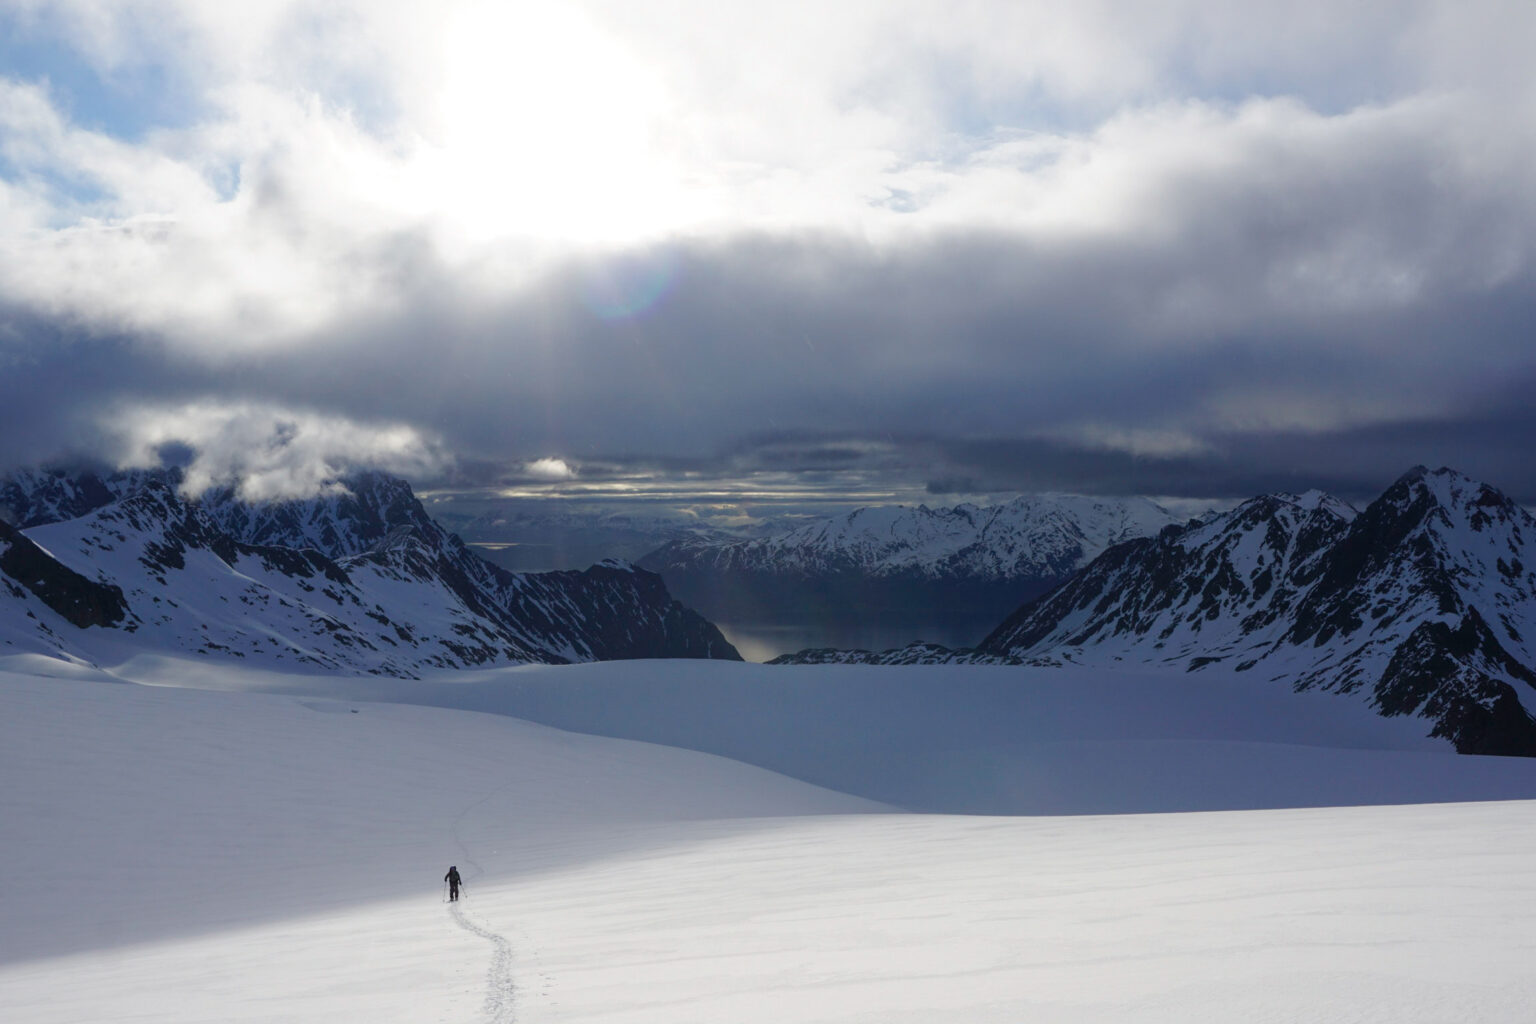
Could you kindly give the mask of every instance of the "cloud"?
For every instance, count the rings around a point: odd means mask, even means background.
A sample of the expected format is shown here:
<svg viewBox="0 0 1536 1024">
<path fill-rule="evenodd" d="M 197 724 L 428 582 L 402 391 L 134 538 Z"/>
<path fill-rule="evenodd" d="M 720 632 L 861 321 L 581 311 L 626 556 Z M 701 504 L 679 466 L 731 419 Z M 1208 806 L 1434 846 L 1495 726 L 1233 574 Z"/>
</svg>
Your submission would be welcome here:
<svg viewBox="0 0 1536 1024">
<path fill-rule="evenodd" d="M 547 482 L 573 480 L 577 475 L 575 468 L 562 459 L 554 457 L 545 457 L 533 461 L 525 465 L 524 469 L 528 476 L 536 480 Z"/>
<path fill-rule="evenodd" d="M 1464 42 L 1435 62 L 1440 81 L 1411 81 L 1380 39 L 1403 37 L 1422 50 L 1435 6 L 1396 30 L 1368 12 L 1351 16 L 1299 4 L 1281 20 L 1262 10 L 1239 18 L 1219 5 L 1192 4 L 1181 19 L 1134 5 L 967 4 L 939 19 L 926 4 L 777 5 L 771 14 L 743 5 L 706 5 L 686 22 L 636 15 L 628 5 L 593 3 L 550 14 L 545 4 L 449 3 L 434 20 L 413 4 L 340 4 L 323 17 L 307 4 L 274 1 L 222 6 L 164 1 L 113 5 L 76 0 L 31 20 L 72 43 L 108 78 L 138 65 L 178 66 L 200 115 L 129 140 L 76 124 L 41 82 L 10 82 L 1 100 L 17 205 L 34 205 L 41 234 L 14 239 L 10 255 L 35 269 L 2 285 L 11 297 L 102 323 L 181 336 L 189 346 L 278 343 L 342 320 L 394 296 L 400 239 L 413 238 L 450 274 L 499 291 L 579 249 L 751 231 L 844 230 L 896 244 L 935 229 L 1005 228 L 1049 243 L 1106 237 L 1139 240 L 1189 228 L 1189 203 L 1166 204 L 1169 191 L 1269 191 L 1311 181 L 1371 179 L 1402 159 L 1446 172 L 1458 196 L 1517 189 L 1511 173 L 1531 157 L 1528 133 L 1500 133 L 1486 94 L 1465 91 L 1474 54 Z M 1345 275 L 1335 293 L 1411 285 L 1412 269 L 1391 268 L 1392 240 L 1368 237 L 1299 283 L 1310 291 L 1355 261 L 1376 278 Z M 1316 87 L 1317 53 L 1361 60 L 1370 86 L 1342 103 Z M 1245 79 L 1261 74 L 1284 83 L 1284 92 L 1255 96 Z"/>
<path fill-rule="evenodd" d="M 15 70 L 0 88 L 0 461 L 84 451 L 142 460 L 173 439 L 191 445 L 201 478 L 247 474 L 263 492 L 317 486 L 351 459 L 444 475 L 447 458 L 523 484 L 581 487 L 648 473 L 672 486 L 687 478 L 872 493 L 963 485 L 1214 491 L 1304 475 L 1354 486 L 1442 451 L 1453 464 L 1485 464 L 1536 490 L 1536 468 L 1514 439 L 1525 420 L 1506 389 L 1533 383 L 1536 96 L 1516 40 L 1534 17 L 1520 5 L 1284 5 L 862 2 L 674 4 L 668 17 L 634 3 L 454 4 L 59 0 L 0 12 L 0 35 L 72 55 L 71 80 Z M 179 97 L 128 125 L 88 98 L 155 83 Z"/>
<path fill-rule="evenodd" d="M 448 457 L 434 440 L 403 424 L 363 423 L 307 412 L 242 404 L 196 403 L 174 408 L 133 407 L 116 410 L 105 418 L 104 430 L 116 443 L 115 461 L 121 466 L 157 466 L 171 458 L 184 468 L 183 491 L 196 496 L 214 485 L 235 484 L 242 498 L 257 501 L 310 496 L 340 487 L 338 478 L 350 470 L 373 468 L 415 477 L 442 472 Z"/>
</svg>

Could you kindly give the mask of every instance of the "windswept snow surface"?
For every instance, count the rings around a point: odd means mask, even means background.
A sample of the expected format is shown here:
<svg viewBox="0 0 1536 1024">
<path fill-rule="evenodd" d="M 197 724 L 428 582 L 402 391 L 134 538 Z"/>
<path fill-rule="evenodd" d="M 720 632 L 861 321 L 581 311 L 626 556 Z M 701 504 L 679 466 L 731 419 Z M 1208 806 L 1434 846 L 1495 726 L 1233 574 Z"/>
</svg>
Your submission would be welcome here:
<svg viewBox="0 0 1536 1024">
<path fill-rule="evenodd" d="M 904 669 L 643 663 L 505 670 L 360 690 L 368 681 L 266 674 L 146 656 L 115 676 L 38 657 L 7 659 L 0 676 L 0 1007 L 6 1021 L 465 1021 L 645 1024 L 942 1022 L 1527 1021 L 1536 986 L 1528 966 L 1536 952 L 1536 761 L 1457 756 L 1403 722 L 1372 718 L 1330 694 L 1290 694 L 1189 680 L 948 666 Z M 593 733 L 629 721 L 631 731 L 698 747 L 716 729 L 739 757 L 781 747 L 779 769 L 843 782 L 869 797 L 883 774 L 903 779 L 890 792 L 942 806 L 970 788 L 1071 816 L 971 816 L 907 813 L 706 753 L 567 732 L 467 707 L 541 714 Z M 1234 790 L 1259 810 L 1227 811 L 1234 789 L 1135 773 L 1182 759 L 1249 781 Z M 1297 794 L 1367 796 L 1371 806 L 1279 809 Z M 1140 809 L 1187 804 L 1193 813 L 1093 815 L 1120 790 Z M 443 904 L 440 878 L 452 863 L 466 876 L 465 900 Z M 1481 802 L 1385 806 L 1397 800 L 1454 798 Z"/>
<path fill-rule="evenodd" d="M 509 715 L 565 729 L 707 752 L 908 810 L 1015 815 L 1198 811 L 1536 797 L 1536 760 L 1455 756 L 1448 741 L 1425 737 L 1426 723 L 1411 717 L 1383 718 L 1366 705 L 1326 692 L 1293 693 L 1284 686 L 1232 673 L 956 665 L 908 666 L 775 666 L 679 661 L 617 662 L 453 672 L 422 681 L 364 677 L 320 677 L 216 670 L 206 663 L 145 655 L 116 669 L 121 678 L 420 704 Z"/>
</svg>

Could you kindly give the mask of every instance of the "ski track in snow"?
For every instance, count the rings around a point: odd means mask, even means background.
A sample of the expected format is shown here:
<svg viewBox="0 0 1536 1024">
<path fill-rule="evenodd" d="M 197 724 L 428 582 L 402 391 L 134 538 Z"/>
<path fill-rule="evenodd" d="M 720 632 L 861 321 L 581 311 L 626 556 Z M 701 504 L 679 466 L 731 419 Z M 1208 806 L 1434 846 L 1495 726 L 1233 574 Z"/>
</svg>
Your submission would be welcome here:
<svg viewBox="0 0 1536 1024">
<path fill-rule="evenodd" d="M 487 976 L 487 990 L 483 1008 L 485 1019 L 493 1024 L 513 1024 L 516 990 L 512 975 L 512 946 L 504 936 L 480 926 L 468 918 L 463 909 L 464 898 L 461 894 L 460 900 L 450 904 L 450 913 L 458 926 L 490 942 L 494 948 Z"/>
<path fill-rule="evenodd" d="M 464 906 L 470 886 L 463 884 L 458 902 L 448 902 L 449 912 L 459 927 L 491 943 L 492 955 L 487 974 L 486 996 L 483 1005 L 484 1019 L 491 1024 L 514 1024 L 517 990 L 513 976 L 513 950 L 510 941 L 503 935 L 478 924 L 465 913 Z M 465 808 L 455 820 L 451 830 L 454 841 L 462 853 L 461 861 L 472 869 L 471 880 L 484 875 L 484 869 L 474 858 L 462 835 L 461 826 L 468 815 L 500 793 L 498 788 Z"/>
</svg>

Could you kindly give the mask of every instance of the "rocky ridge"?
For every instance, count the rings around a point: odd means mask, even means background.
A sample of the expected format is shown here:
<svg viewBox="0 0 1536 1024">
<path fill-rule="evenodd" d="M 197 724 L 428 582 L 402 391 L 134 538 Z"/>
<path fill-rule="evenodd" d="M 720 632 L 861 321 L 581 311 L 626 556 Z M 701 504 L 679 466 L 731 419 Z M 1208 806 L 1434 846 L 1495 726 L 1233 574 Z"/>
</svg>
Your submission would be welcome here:
<svg viewBox="0 0 1536 1024">
<path fill-rule="evenodd" d="M 188 502 L 160 477 L 138 479 L 135 488 L 84 515 L 36 525 L 24 533 L 8 528 L 3 563 L 11 608 L 1 650 L 35 650 L 97 662 L 142 647 L 329 670 L 409 676 L 437 668 L 528 662 L 551 663 L 645 657 L 739 657 L 716 628 L 672 599 L 657 576 L 621 563 L 597 565 L 583 572 L 524 574 L 507 572 L 482 560 L 428 517 L 405 483 L 378 473 L 345 481 L 345 489 L 312 500 L 246 506 L 229 494 Z M 79 608 L 95 604 L 110 610 L 112 592 L 121 600 L 121 614 L 82 620 Z M 59 581 L 40 588 L 27 583 L 33 576 Z M 54 493 L 71 493 L 50 477 Z M 61 514 L 79 506 L 54 503 Z M 32 629 L 17 627 L 30 613 Z M 88 483 L 73 493 L 95 493 Z M 30 499 L 33 510 L 49 505 Z"/>
<path fill-rule="evenodd" d="M 1302 689 L 1329 690 L 1366 700 L 1383 715 L 1416 715 L 1463 753 L 1536 754 L 1536 519 L 1495 489 L 1448 469 L 1414 468 L 1361 512 L 1325 495 L 1264 495 L 1223 514 L 1114 546 L 1049 593 L 1022 606 L 974 649 L 944 652 L 927 645 L 887 652 L 802 652 L 781 662 L 842 660 L 900 664 L 942 660 L 1044 665 L 1158 665 L 1196 671 L 1219 667 Z"/>
</svg>

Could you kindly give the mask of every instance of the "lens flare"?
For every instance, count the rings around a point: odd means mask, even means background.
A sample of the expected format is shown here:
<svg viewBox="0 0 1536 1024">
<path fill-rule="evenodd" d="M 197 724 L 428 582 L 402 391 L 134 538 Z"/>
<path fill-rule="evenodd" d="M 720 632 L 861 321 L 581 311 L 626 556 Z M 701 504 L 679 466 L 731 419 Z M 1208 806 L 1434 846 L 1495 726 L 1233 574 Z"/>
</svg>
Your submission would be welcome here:
<svg viewBox="0 0 1536 1024">
<path fill-rule="evenodd" d="M 659 251 L 615 258 L 589 268 L 584 275 L 581 292 L 582 303 L 592 312 L 604 320 L 628 319 L 642 314 L 660 302 L 677 280 L 677 260 L 671 253 Z"/>
</svg>

